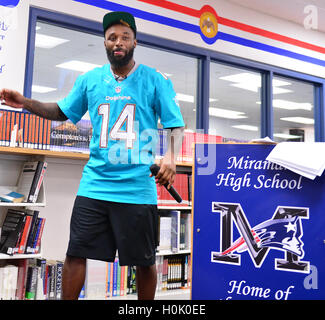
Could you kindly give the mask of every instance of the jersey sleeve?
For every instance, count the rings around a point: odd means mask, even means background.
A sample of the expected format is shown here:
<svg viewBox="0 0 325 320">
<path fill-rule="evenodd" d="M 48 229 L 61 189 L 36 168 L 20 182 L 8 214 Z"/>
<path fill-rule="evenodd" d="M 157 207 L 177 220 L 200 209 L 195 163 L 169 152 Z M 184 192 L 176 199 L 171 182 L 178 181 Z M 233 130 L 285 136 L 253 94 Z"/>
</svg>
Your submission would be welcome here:
<svg viewBox="0 0 325 320">
<path fill-rule="evenodd" d="M 62 111 L 67 117 L 69 119 L 75 124 L 81 119 L 88 109 L 88 102 L 86 88 L 86 78 L 83 74 L 77 78 L 77 79 L 73 87 L 68 96 L 57 102 L 58 105 Z"/>
<path fill-rule="evenodd" d="M 161 74 L 158 74 L 157 77 L 155 97 L 156 101 L 155 102 L 156 112 L 160 118 L 160 122 L 164 128 L 184 127 L 184 123 L 179 104 L 171 80 Z"/>
</svg>

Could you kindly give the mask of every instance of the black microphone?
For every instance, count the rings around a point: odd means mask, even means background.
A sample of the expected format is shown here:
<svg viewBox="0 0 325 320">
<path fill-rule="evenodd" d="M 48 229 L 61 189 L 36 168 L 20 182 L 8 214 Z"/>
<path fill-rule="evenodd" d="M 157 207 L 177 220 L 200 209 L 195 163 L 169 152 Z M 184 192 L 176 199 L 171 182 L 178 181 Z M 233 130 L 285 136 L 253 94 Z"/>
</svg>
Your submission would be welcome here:
<svg viewBox="0 0 325 320">
<path fill-rule="evenodd" d="M 179 203 L 183 202 L 182 201 L 182 199 L 178 193 L 172 185 L 169 189 L 167 187 L 169 183 L 167 182 L 164 186 L 171 196 Z M 153 175 L 155 177 L 160 169 L 160 167 L 158 165 L 154 164 L 150 166 L 150 170 Z"/>
</svg>

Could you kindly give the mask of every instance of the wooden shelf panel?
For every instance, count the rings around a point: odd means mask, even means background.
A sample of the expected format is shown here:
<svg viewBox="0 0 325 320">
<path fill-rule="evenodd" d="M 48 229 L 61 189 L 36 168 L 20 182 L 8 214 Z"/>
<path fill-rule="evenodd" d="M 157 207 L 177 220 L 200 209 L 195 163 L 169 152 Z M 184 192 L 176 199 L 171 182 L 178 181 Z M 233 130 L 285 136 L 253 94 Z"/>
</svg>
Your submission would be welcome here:
<svg viewBox="0 0 325 320">
<path fill-rule="evenodd" d="M 48 150 L 34 149 L 29 148 L 11 147 L 0 147 L 0 154 L 6 154 L 23 155 L 34 156 L 32 155 L 39 156 L 43 156 L 55 158 L 73 159 L 80 160 L 88 160 L 89 158 L 89 154 L 73 152 L 64 152 Z M 192 167 L 192 163 L 181 162 L 177 162 L 177 166 Z"/>
<path fill-rule="evenodd" d="M 89 155 L 88 154 L 73 152 L 62 152 L 47 150 L 36 149 L 26 148 L 21 148 L 15 147 L 17 148 L 7 147 L 0 147 L 0 153 L 4 154 L 8 154 L 25 155 L 31 156 L 35 155 L 57 158 L 59 158 L 87 160 L 89 159 Z"/>
</svg>

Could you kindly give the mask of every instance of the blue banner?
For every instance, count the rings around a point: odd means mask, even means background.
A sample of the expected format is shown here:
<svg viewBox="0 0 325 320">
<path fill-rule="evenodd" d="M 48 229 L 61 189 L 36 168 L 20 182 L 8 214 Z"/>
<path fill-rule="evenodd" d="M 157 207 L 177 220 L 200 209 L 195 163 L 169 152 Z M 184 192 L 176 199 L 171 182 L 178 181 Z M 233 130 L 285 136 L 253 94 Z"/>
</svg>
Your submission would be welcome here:
<svg viewBox="0 0 325 320">
<path fill-rule="evenodd" d="M 269 145 L 211 144 L 197 144 L 195 148 L 194 191 L 192 299 L 218 300 L 223 299 L 257 299 L 266 300 L 325 299 L 325 285 L 323 272 L 325 265 L 325 176 L 310 180 L 265 160 L 274 146 Z"/>
</svg>

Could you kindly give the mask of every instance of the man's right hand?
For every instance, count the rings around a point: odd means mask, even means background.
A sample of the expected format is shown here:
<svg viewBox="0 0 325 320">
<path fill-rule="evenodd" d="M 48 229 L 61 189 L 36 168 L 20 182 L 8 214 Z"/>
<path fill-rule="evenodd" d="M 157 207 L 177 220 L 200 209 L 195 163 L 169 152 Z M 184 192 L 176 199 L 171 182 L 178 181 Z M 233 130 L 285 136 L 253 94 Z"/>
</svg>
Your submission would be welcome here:
<svg viewBox="0 0 325 320">
<path fill-rule="evenodd" d="M 8 106 L 15 108 L 24 108 L 24 104 L 26 100 L 26 98 L 18 92 L 13 90 L 7 89 L 1 89 L 0 92 L 0 98 L 1 102 Z"/>
</svg>

